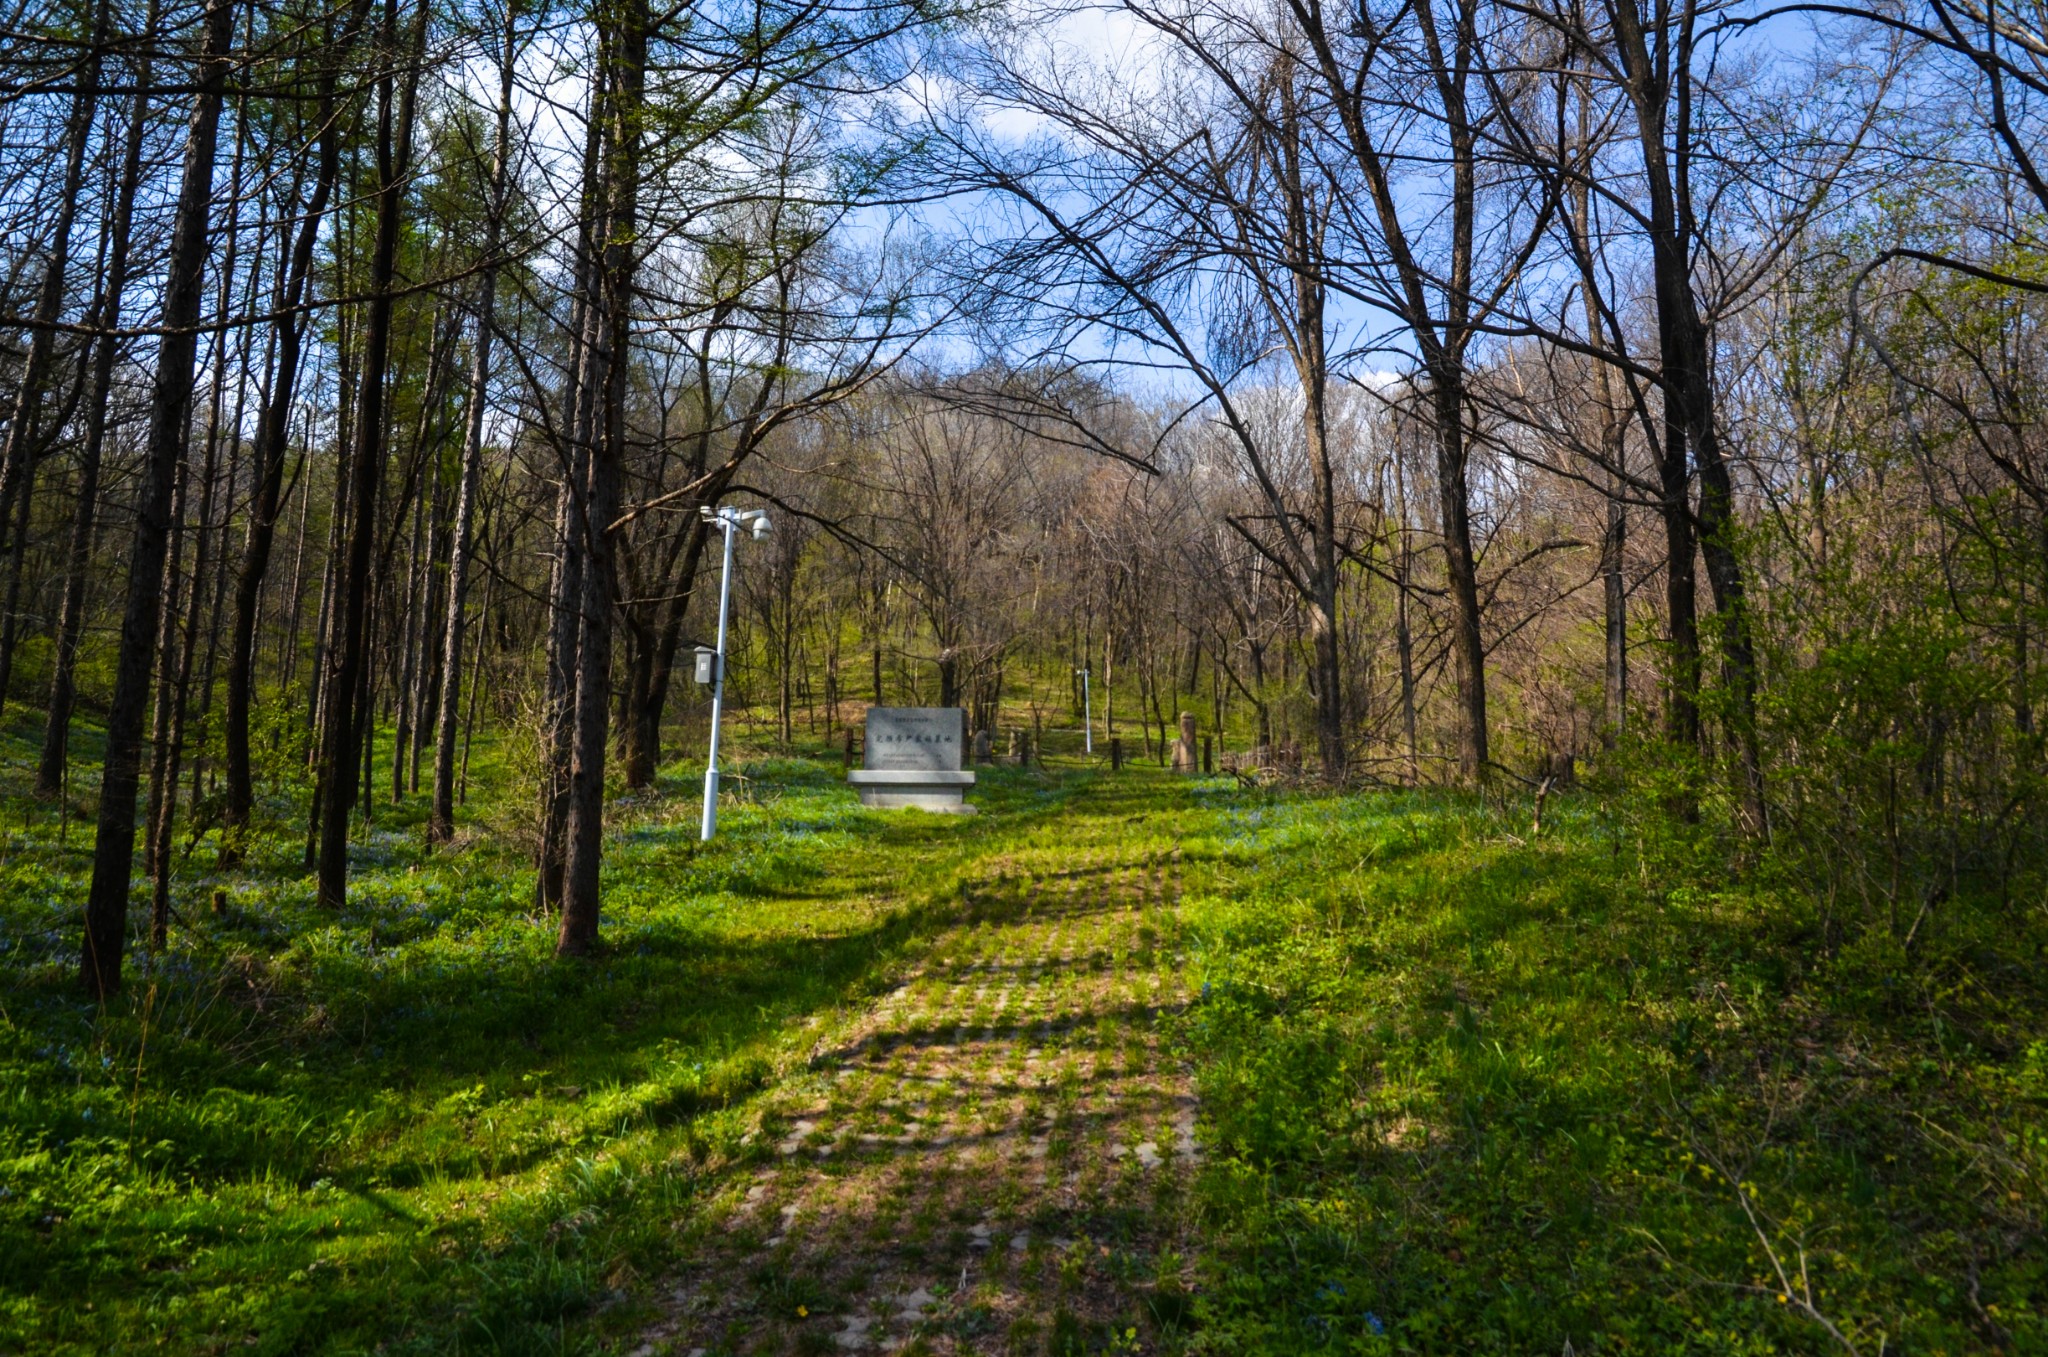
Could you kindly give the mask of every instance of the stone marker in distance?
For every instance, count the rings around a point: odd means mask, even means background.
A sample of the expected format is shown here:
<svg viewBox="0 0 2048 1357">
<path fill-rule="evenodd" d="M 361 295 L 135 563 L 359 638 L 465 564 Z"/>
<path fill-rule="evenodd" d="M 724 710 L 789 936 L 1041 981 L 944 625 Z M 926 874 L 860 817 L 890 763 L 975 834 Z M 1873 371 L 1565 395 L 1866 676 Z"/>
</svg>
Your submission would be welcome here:
<svg viewBox="0 0 2048 1357">
<path fill-rule="evenodd" d="M 977 781 L 974 773 L 961 767 L 965 746 L 965 710 L 958 708 L 902 708 L 872 707 L 867 710 L 863 768 L 849 771 L 847 780 L 858 791 L 863 805 L 878 808 L 915 808 L 969 815 L 974 809 L 964 803 L 965 791 Z"/>
</svg>

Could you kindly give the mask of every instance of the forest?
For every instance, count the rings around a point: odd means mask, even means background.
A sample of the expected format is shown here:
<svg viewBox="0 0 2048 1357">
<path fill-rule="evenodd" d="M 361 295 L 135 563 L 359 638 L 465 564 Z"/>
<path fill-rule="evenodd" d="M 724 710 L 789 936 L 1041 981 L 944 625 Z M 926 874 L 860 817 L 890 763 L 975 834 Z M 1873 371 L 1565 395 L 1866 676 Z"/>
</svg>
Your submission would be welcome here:
<svg viewBox="0 0 2048 1357">
<path fill-rule="evenodd" d="M 0 1353 L 674 1353 L 2003 1353 L 2048 1352 L 2048 7 L 1940 0 L 395 0 L 18 0 L 0 23 Z M 969 815 L 865 806 L 849 786 L 874 708 L 959 709 Z"/>
</svg>

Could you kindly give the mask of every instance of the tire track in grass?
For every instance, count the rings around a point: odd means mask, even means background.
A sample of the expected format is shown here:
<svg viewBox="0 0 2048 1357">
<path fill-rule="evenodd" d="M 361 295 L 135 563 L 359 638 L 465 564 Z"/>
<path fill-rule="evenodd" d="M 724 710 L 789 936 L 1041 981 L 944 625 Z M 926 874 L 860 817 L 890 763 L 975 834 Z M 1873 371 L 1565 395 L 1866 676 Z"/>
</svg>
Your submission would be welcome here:
<svg viewBox="0 0 2048 1357">
<path fill-rule="evenodd" d="M 959 920 L 936 938 L 915 972 L 812 1058 L 810 1072 L 774 1093 L 762 1118 L 772 1157 L 690 1232 L 664 1319 L 645 1332 L 635 1354 L 909 1352 L 1171 1351 L 1187 1305 L 1186 1191 L 1195 1160 L 1195 1105 L 1188 1076 L 1163 1050 L 1159 1019 L 1187 1001 L 1176 940 L 1182 869 L 1178 850 L 1163 855 L 1027 852 L 1007 857 L 965 893 Z"/>
</svg>

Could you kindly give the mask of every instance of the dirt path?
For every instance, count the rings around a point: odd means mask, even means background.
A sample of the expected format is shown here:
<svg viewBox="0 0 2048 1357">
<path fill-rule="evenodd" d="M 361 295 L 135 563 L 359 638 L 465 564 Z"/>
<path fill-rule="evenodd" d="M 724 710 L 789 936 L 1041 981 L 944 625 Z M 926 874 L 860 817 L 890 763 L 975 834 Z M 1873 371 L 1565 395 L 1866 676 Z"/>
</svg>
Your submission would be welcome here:
<svg viewBox="0 0 2048 1357">
<path fill-rule="evenodd" d="M 780 1090 L 762 1123 L 774 1160 L 741 1183 L 683 1246 L 691 1263 L 671 1285 L 669 1318 L 648 1334 L 640 1353 L 1011 1353 L 1154 1352 L 1170 1346 L 1187 1302 L 1188 1244 L 1182 1222 L 1187 1175 L 1195 1160 L 1195 1105 L 1184 1073 L 1162 1049 L 1158 1018 L 1186 1001 L 1176 944 L 1179 859 L 1065 854 L 1005 859 L 969 891 L 960 922 L 939 937 L 913 976 L 814 1056 L 810 1075 Z"/>
</svg>

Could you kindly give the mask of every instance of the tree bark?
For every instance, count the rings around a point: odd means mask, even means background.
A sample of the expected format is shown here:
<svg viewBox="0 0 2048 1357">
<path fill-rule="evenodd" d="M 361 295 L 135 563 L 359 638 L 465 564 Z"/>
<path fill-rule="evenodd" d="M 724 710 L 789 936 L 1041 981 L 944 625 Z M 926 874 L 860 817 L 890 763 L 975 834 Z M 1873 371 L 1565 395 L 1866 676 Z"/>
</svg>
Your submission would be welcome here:
<svg viewBox="0 0 2048 1357">
<path fill-rule="evenodd" d="M 339 603 L 340 625 L 336 628 L 323 743 L 325 797 L 320 812 L 317 900 L 324 908 L 340 909 L 346 897 L 348 823 L 354 783 L 354 756 L 375 717 L 367 701 L 360 697 L 369 640 L 369 597 L 378 494 L 388 443 L 386 396 L 398 237 L 410 168 L 419 59 L 428 17 L 424 2 L 417 11 L 413 34 L 402 54 L 397 48 L 399 0 L 387 0 L 385 12 L 386 60 L 405 63 L 402 71 L 387 70 L 381 82 L 378 142 L 379 195 L 366 320 L 360 404 L 351 478 Z"/>
<path fill-rule="evenodd" d="M 1604 656 L 1603 675 L 1604 701 L 1603 743 L 1612 749 L 1626 728 L 1628 679 L 1627 602 L 1625 559 L 1627 524 L 1625 508 L 1619 487 L 1614 487 L 1606 501 L 1606 521 L 1601 541 L 1600 568 L 1603 585 Z"/>
<path fill-rule="evenodd" d="M 292 406 L 296 392 L 307 321 L 297 310 L 305 299 L 320 227 L 340 171 L 340 134 L 334 119 L 335 65 L 322 72 L 317 115 L 321 129 L 314 184 L 295 238 L 291 238 L 280 298 L 287 313 L 276 323 L 278 354 L 267 397 L 259 417 L 255 447 L 254 486 L 245 541 L 236 574 L 225 701 L 226 791 L 220 861 L 224 868 L 240 863 L 253 810 L 253 781 L 249 731 L 253 698 L 256 620 L 280 512 Z M 358 6 L 339 46 L 346 52 L 367 11 L 367 2 Z"/>
<path fill-rule="evenodd" d="M 35 323 L 23 369 L 22 381 L 0 459 L 0 517 L 12 507 L 14 520 L 7 544 L 4 612 L 0 612 L 0 702 L 4 702 L 10 688 L 18 625 L 19 594 L 29 517 L 31 483 L 40 454 L 42 406 L 56 337 L 54 324 L 62 310 L 77 203 L 82 194 L 86 147 L 96 106 L 101 64 L 97 32 L 87 34 L 91 54 L 79 75 L 66 130 L 66 160 L 49 255 L 34 314 Z M 94 29 L 104 26 L 105 2 L 95 10 Z"/>
<path fill-rule="evenodd" d="M 68 767 L 68 733 L 76 697 L 76 662 L 83 631 L 87 576 L 98 517 L 99 486 L 113 377 L 121 341 L 104 333 L 95 341 L 79 463 L 78 496 L 66 552 L 64 584 L 43 742 L 38 763 L 37 795 L 48 797 L 61 795 Z M 120 171 L 113 199 L 105 284 L 94 318 L 96 326 L 109 331 L 118 328 L 130 260 L 134 205 L 141 179 L 158 5 L 152 0 L 146 14 Z"/>
<path fill-rule="evenodd" d="M 1697 232 L 1691 214 L 1689 179 L 1691 14 L 1678 26 L 1674 51 L 1670 25 L 1656 28 L 1656 54 L 1634 0 L 1608 0 L 1641 148 L 1649 215 L 1666 429 L 1662 476 L 1667 534 L 1669 599 L 1672 609 L 1673 680 L 1667 731 L 1673 741 L 1697 748 L 1700 736 L 1698 694 L 1701 677 L 1693 557 L 1702 548 L 1722 628 L 1723 671 L 1732 697 L 1731 731 L 1739 760 L 1738 799 L 1744 830 L 1756 838 L 1769 834 L 1756 720 L 1756 675 L 1743 572 L 1732 541 L 1733 482 L 1720 443 L 1711 374 L 1712 345 L 1692 287 L 1690 244 Z M 1690 509 L 1686 456 L 1688 444 L 1700 478 L 1698 536 Z M 1678 147 L 1667 147 L 1667 111 L 1674 100 Z"/>
<path fill-rule="evenodd" d="M 550 580 L 550 619 L 542 719 L 544 740 L 536 894 L 541 909 L 554 910 L 561 906 L 566 856 L 567 796 L 571 767 L 577 662 L 583 612 L 581 601 L 587 537 L 577 528 L 588 464 L 595 393 L 606 381 L 601 361 L 604 351 L 594 338 L 597 249 L 605 233 L 603 163 L 606 72 L 602 65 L 592 72 L 589 117 L 583 165 L 583 202 L 579 220 L 572 319 L 573 347 L 566 404 L 569 410 L 553 534 L 555 553 Z"/>
<path fill-rule="evenodd" d="M 192 378 L 209 236 L 209 212 L 221 109 L 236 10 L 234 0 L 208 0 L 164 283 L 162 313 L 163 325 L 152 389 L 146 445 L 113 696 L 108 713 L 100 804 L 80 963 L 81 984 L 101 1000 L 119 988 L 125 950 L 142 724 L 148 699 L 151 663 L 175 472 L 182 455 L 192 396 Z"/>
<path fill-rule="evenodd" d="M 1471 535 L 1464 431 L 1462 368 L 1457 376 L 1433 384 L 1435 437 L 1442 534 L 1452 612 L 1450 645 L 1460 717 L 1458 735 L 1459 770 L 1462 781 L 1473 784 L 1485 779 L 1489 762 L 1484 652 L 1476 566 Z"/>
<path fill-rule="evenodd" d="M 604 760 L 610 746 L 614 541 L 627 433 L 627 345 L 631 331 L 635 271 L 641 101 L 647 75 L 647 11 L 644 0 L 621 0 L 616 12 L 604 121 L 604 231 L 592 334 L 604 351 L 604 385 L 596 413 L 582 523 L 586 537 L 582 594 L 582 639 L 575 668 L 575 697 L 561 896 L 561 931 L 554 948 L 563 956 L 585 956 L 598 945 L 600 870 L 604 856 Z"/>
<path fill-rule="evenodd" d="M 359 0 L 323 63 L 315 111 L 320 140 L 311 193 L 295 236 L 287 232 L 287 253 L 279 297 L 286 314 L 276 322 L 276 361 L 262 409 L 256 416 L 256 461 L 248 527 L 236 573 L 236 602 L 227 633 L 227 693 L 223 734 L 227 756 L 227 801 L 221 814 L 221 866 L 228 869 L 241 863 L 257 796 L 250 764 L 250 712 L 256 688 L 256 619 L 285 492 L 285 455 L 291 441 L 291 404 L 297 395 L 307 318 L 299 313 L 313 270 L 313 249 L 342 168 L 342 143 L 334 111 L 334 89 L 342 55 L 349 52 L 369 13 L 369 0 Z"/>
<path fill-rule="evenodd" d="M 597 298 L 598 324 L 591 329 L 603 345 L 605 376 L 597 426 L 601 436 L 593 440 L 582 524 L 587 539 L 568 807 L 559 954 L 584 956 L 598 942 L 605 768 L 609 739 L 615 529 L 621 491 L 628 378 L 627 349 L 637 261 L 637 194 L 648 19 L 645 0 L 619 0 L 606 108 L 605 229 Z"/>
<path fill-rule="evenodd" d="M 491 367 L 496 279 L 510 158 L 510 126 L 517 46 L 517 2 L 507 0 L 490 197 L 483 253 L 485 263 L 477 285 L 476 318 L 463 460 L 454 518 L 442 652 L 443 677 L 440 688 L 432 801 L 427 833 L 430 842 L 444 842 L 452 836 L 454 824 L 457 728 L 468 580 Z"/>
<path fill-rule="evenodd" d="M 158 881 L 167 882 L 160 871 L 161 826 L 175 774 L 167 770 L 172 741 L 172 699 L 181 655 L 179 616 L 184 581 L 182 560 L 186 504 L 189 493 L 190 461 L 180 465 L 172 501 L 169 549 L 164 569 L 158 627 L 154 711 L 151 739 L 151 765 L 144 823 L 144 871 L 153 888 L 149 938 L 152 951 L 161 950 L 168 938 L 168 890 L 158 888 Z"/>
</svg>

